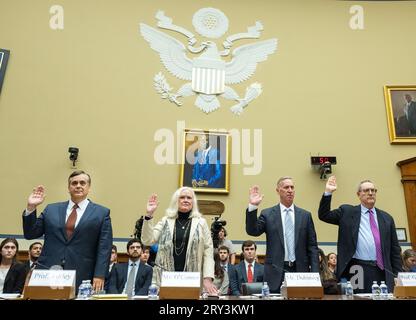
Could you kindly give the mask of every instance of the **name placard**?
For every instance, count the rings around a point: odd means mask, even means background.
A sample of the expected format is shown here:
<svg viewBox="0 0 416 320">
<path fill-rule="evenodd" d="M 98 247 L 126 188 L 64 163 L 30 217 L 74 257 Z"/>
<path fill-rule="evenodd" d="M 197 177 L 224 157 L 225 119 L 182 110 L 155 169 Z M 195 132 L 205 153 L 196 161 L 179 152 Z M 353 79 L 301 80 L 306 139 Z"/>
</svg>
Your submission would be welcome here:
<svg viewBox="0 0 416 320">
<path fill-rule="evenodd" d="M 161 283 L 161 287 L 195 287 L 199 288 L 201 284 L 200 276 L 200 272 L 172 272 L 164 271 L 162 272 Z"/>
<path fill-rule="evenodd" d="M 298 272 L 294 273 L 285 273 L 285 282 L 287 287 L 321 287 L 321 282 L 319 273 L 305 273 Z"/>
<path fill-rule="evenodd" d="M 29 281 L 28 286 L 33 286 L 57 288 L 62 287 L 70 287 L 75 285 L 75 281 L 76 271 L 74 270 L 38 270 L 34 269 L 32 273 L 31 277 Z"/>
<path fill-rule="evenodd" d="M 414 272 L 399 272 L 398 275 L 397 280 L 398 278 L 398 285 L 403 286 L 416 286 L 416 273 Z"/>
</svg>

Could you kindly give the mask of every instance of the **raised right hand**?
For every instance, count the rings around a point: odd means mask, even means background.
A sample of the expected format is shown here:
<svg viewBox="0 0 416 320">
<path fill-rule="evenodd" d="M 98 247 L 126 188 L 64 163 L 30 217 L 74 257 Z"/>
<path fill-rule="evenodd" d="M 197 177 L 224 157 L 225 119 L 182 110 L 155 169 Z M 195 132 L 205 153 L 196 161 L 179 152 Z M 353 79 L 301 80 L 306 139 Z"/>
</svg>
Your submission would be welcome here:
<svg viewBox="0 0 416 320">
<path fill-rule="evenodd" d="M 260 191 L 259 186 L 255 185 L 256 186 L 251 187 L 249 191 L 249 203 L 253 205 L 258 206 L 261 202 L 264 196 L 263 194 L 260 194 Z"/>
<path fill-rule="evenodd" d="M 27 205 L 27 209 L 28 211 L 32 211 L 36 209 L 36 207 L 42 203 L 43 203 L 44 200 L 46 195 L 45 194 L 45 190 L 44 186 L 40 185 L 36 187 L 35 187 L 30 195 L 28 199 Z"/>
<path fill-rule="evenodd" d="M 150 217 L 154 216 L 153 215 L 153 214 L 157 208 L 158 207 L 157 194 L 152 194 L 149 199 L 147 203 L 146 211 L 147 213 L 146 215 Z"/>
<path fill-rule="evenodd" d="M 336 181 L 336 177 L 334 176 L 332 176 L 328 178 L 325 189 L 325 192 L 332 193 L 336 191 L 337 187 Z"/>
</svg>

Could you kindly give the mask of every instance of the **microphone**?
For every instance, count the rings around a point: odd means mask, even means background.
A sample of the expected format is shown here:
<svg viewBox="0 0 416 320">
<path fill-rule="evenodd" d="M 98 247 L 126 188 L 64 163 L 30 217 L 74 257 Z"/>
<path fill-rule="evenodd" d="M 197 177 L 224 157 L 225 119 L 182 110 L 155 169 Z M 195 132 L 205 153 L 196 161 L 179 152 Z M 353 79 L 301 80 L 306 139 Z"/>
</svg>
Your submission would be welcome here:
<svg viewBox="0 0 416 320">
<path fill-rule="evenodd" d="M 287 270 L 282 267 L 277 266 L 276 264 L 272 264 L 273 268 L 274 267 L 283 273 L 289 273 L 291 272 Z"/>
<path fill-rule="evenodd" d="M 42 269 L 59 270 L 63 270 L 63 266 L 61 265 L 59 265 L 47 266 L 37 261 L 35 262 L 34 262 L 31 268 L 31 270 L 37 269 L 38 265 L 40 268 L 38 269 Z"/>
<path fill-rule="evenodd" d="M 155 263 L 155 262 L 152 261 L 148 263 L 151 267 L 157 267 L 163 270 L 164 271 L 172 271 L 170 270 L 169 270 L 164 267 L 160 265 Z"/>
</svg>

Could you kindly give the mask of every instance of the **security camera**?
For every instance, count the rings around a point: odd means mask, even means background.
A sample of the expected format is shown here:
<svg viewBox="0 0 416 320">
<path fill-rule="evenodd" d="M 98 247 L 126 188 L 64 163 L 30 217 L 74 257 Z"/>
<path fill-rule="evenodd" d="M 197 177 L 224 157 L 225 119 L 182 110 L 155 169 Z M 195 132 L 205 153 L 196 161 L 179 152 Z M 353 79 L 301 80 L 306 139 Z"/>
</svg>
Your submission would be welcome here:
<svg viewBox="0 0 416 320">
<path fill-rule="evenodd" d="M 320 179 L 326 179 L 327 174 L 331 174 L 332 173 L 332 169 L 331 164 L 328 160 L 321 165 L 319 169 L 320 175 Z"/>
<path fill-rule="evenodd" d="M 69 159 L 73 162 L 73 166 L 75 166 L 76 160 L 77 162 L 79 152 L 79 148 L 75 147 L 69 147 L 68 151 L 70 154 Z"/>
</svg>

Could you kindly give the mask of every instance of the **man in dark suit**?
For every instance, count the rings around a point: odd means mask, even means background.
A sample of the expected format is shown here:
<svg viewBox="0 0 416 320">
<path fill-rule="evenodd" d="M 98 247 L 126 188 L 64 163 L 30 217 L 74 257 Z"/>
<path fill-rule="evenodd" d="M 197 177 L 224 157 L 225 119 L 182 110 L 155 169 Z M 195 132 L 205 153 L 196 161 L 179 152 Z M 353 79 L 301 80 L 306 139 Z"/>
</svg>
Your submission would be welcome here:
<svg viewBox="0 0 416 320">
<path fill-rule="evenodd" d="M 42 243 L 40 242 L 33 242 L 29 247 L 28 254 L 28 258 L 29 258 L 25 263 L 25 265 L 28 272 L 37 261 L 41 253 L 42 249 Z"/>
<path fill-rule="evenodd" d="M 264 267 L 262 264 L 255 262 L 257 246 L 255 242 L 251 240 L 243 241 L 242 248 L 244 258 L 245 259 L 235 266 L 234 275 L 230 281 L 231 291 L 232 295 L 239 296 L 242 292 L 242 284 L 244 283 L 263 282 L 264 276 Z"/>
<path fill-rule="evenodd" d="M 127 243 L 127 253 L 129 257 L 129 261 L 126 263 L 116 263 L 110 275 L 108 293 L 118 294 L 123 293 L 127 294 L 128 296 L 141 295 L 148 295 L 148 289 L 151 285 L 153 270 L 151 266 L 140 260 L 140 257 L 142 253 L 142 246 L 139 240 L 134 238 Z"/>
<path fill-rule="evenodd" d="M 230 263 L 230 251 L 229 247 L 228 247 L 224 245 L 218 247 L 218 251 L 221 267 L 227 272 L 229 279 L 229 286 L 228 293 L 229 295 L 233 294 L 232 289 L 233 287 L 238 288 L 238 286 L 236 283 L 236 278 L 235 267 L 234 265 Z"/>
<path fill-rule="evenodd" d="M 406 102 L 405 111 L 406 116 L 408 120 L 409 127 L 410 133 L 412 136 L 416 135 L 416 102 L 412 100 L 412 98 L 410 94 L 406 94 L 405 97 Z"/>
<path fill-rule="evenodd" d="M 294 205 L 295 188 L 292 177 L 283 177 L 278 180 L 276 190 L 281 202 L 275 206 L 263 210 L 257 219 L 257 210 L 263 198 L 258 186 L 253 186 L 249 192 L 249 206 L 246 212 L 246 232 L 252 236 L 259 236 L 265 232 L 267 244 L 264 271 L 264 281 L 268 282 L 270 289 L 272 293 L 280 292 L 280 288 L 285 272 L 319 272 L 319 261 L 316 234 L 312 218 L 311 213 Z"/>
<path fill-rule="evenodd" d="M 343 205 L 331 211 L 330 207 L 332 194 L 337 188 L 335 176 L 331 176 L 326 183 L 325 192 L 321 199 L 318 213 L 320 220 L 339 226 L 338 235 L 338 250 L 337 275 L 338 279 L 343 278 L 350 279 L 356 293 L 370 293 L 373 281 L 385 281 L 391 293 L 394 285 L 394 277 L 402 268 L 401 263 L 400 248 L 397 237 L 394 220 L 389 214 L 375 207 L 377 189 L 371 181 L 365 180 L 360 183 L 357 192 L 361 204 L 356 206 L 348 205 Z"/>
<path fill-rule="evenodd" d="M 38 268 L 49 268 L 54 265 L 58 265 L 70 270 L 76 270 L 76 289 L 83 280 L 92 280 L 94 290 L 99 291 L 103 289 L 105 276 L 108 271 L 112 242 L 112 229 L 110 215 L 110 210 L 87 199 L 91 183 L 90 176 L 83 171 L 75 171 L 68 177 L 68 189 L 71 200 L 47 205 L 41 215 L 37 217 L 36 207 L 42 204 L 45 198 L 45 190 L 43 186 L 37 186 L 29 197 L 26 209 L 23 214 L 23 231 L 26 239 L 34 239 L 43 236 L 45 240 L 41 255 L 38 260 Z"/>
</svg>

